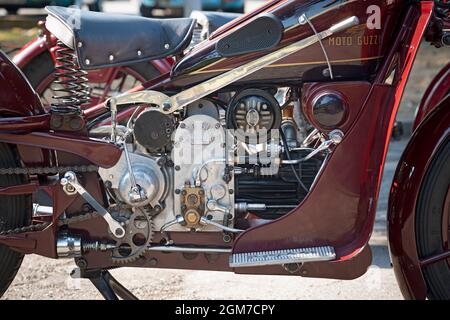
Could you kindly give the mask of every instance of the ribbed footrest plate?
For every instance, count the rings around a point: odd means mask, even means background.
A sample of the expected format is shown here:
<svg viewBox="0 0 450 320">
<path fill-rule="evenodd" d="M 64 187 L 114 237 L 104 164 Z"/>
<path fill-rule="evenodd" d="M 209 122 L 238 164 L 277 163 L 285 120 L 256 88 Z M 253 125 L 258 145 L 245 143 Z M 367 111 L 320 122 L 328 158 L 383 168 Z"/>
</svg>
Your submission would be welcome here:
<svg viewBox="0 0 450 320">
<path fill-rule="evenodd" d="M 230 258 L 230 267 L 252 267 L 257 266 L 278 265 L 294 263 L 314 262 L 321 261 L 327 261 L 334 260 L 336 256 L 334 248 L 329 246 L 324 246 L 322 247 L 316 247 L 268 251 L 233 254 Z"/>
</svg>

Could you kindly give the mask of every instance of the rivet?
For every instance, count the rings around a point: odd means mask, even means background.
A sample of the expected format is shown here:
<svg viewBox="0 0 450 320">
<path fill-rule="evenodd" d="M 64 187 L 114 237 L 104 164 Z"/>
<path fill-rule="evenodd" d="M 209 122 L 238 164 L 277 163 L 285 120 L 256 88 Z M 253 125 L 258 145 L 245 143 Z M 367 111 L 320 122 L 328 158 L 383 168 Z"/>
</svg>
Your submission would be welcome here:
<svg viewBox="0 0 450 320">
<path fill-rule="evenodd" d="M 109 61 L 113 62 L 112 61 L 114 60 L 114 56 L 113 55 L 109 55 Z"/>
<path fill-rule="evenodd" d="M 90 60 L 89 59 L 85 59 L 85 64 L 88 65 L 90 64 Z"/>
<path fill-rule="evenodd" d="M 298 22 L 299 20 L 299 24 L 302 25 L 306 24 L 308 20 L 306 15 L 304 14 L 300 16 Z"/>
<path fill-rule="evenodd" d="M 80 49 L 83 45 L 83 43 L 82 42 L 78 42 L 78 46 Z"/>
<path fill-rule="evenodd" d="M 140 50 L 138 50 L 137 53 L 138 56 L 141 56 L 142 55 L 142 51 Z"/>
<path fill-rule="evenodd" d="M 167 49 L 171 48 L 170 47 L 170 45 L 169 44 L 165 44 L 164 48 Z"/>
</svg>

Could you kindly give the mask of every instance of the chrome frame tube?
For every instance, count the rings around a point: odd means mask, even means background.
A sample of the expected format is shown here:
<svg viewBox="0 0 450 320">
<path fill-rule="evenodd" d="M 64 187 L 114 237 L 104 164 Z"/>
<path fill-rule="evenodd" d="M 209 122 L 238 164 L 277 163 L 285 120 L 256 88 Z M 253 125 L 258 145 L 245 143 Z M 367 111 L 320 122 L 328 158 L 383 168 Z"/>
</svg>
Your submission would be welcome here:
<svg viewBox="0 0 450 320">
<path fill-rule="evenodd" d="M 175 246 L 169 245 L 171 246 L 154 246 L 148 247 L 148 251 L 170 252 L 191 253 L 211 253 L 224 254 L 228 254 L 232 253 L 232 249 L 230 248 L 219 248 L 197 247 L 189 247 Z"/>
</svg>

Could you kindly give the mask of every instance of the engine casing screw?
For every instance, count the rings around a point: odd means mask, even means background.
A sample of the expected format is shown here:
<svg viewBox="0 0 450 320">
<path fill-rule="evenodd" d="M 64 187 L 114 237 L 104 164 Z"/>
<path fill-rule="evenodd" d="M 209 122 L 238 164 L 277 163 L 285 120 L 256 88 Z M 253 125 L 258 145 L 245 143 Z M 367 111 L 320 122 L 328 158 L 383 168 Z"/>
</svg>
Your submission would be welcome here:
<svg viewBox="0 0 450 320">
<path fill-rule="evenodd" d="M 86 269 L 88 265 L 88 262 L 83 258 L 79 258 L 78 260 L 77 258 L 76 265 L 81 269 Z"/>
</svg>

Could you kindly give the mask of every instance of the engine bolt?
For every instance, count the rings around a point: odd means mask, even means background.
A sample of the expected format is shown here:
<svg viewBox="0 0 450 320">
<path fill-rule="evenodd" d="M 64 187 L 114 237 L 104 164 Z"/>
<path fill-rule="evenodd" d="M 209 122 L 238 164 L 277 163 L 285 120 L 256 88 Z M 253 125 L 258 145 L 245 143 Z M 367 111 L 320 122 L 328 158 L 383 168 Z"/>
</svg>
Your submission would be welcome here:
<svg viewBox="0 0 450 320">
<path fill-rule="evenodd" d="M 175 170 L 178 171 L 181 169 L 180 166 L 176 165 L 178 166 L 175 166 Z"/>
<path fill-rule="evenodd" d="M 185 123 L 181 123 L 180 126 L 181 130 L 182 129 L 186 128 L 186 124 Z"/>
<path fill-rule="evenodd" d="M 81 269 L 83 269 L 87 268 L 88 264 L 86 260 L 83 258 L 81 258 L 76 261 L 76 265 Z"/>
<path fill-rule="evenodd" d="M 151 258 L 148 262 L 150 266 L 156 266 L 158 264 L 158 260 L 155 258 Z"/>
<path fill-rule="evenodd" d="M 229 189 L 229 194 L 234 194 L 234 190 L 233 189 Z"/>
<path fill-rule="evenodd" d="M 231 242 L 232 239 L 230 235 L 228 234 L 224 234 L 223 236 L 223 240 L 226 244 L 227 243 Z"/>
<path fill-rule="evenodd" d="M 85 203 L 84 205 L 83 203 L 82 210 L 83 212 L 87 213 L 92 211 L 92 208 L 89 204 Z"/>
<path fill-rule="evenodd" d="M 180 194 L 181 192 L 181 190 L 180 189 L 176 189 L 175 192 L 175 194 Z"/>
</svg>

